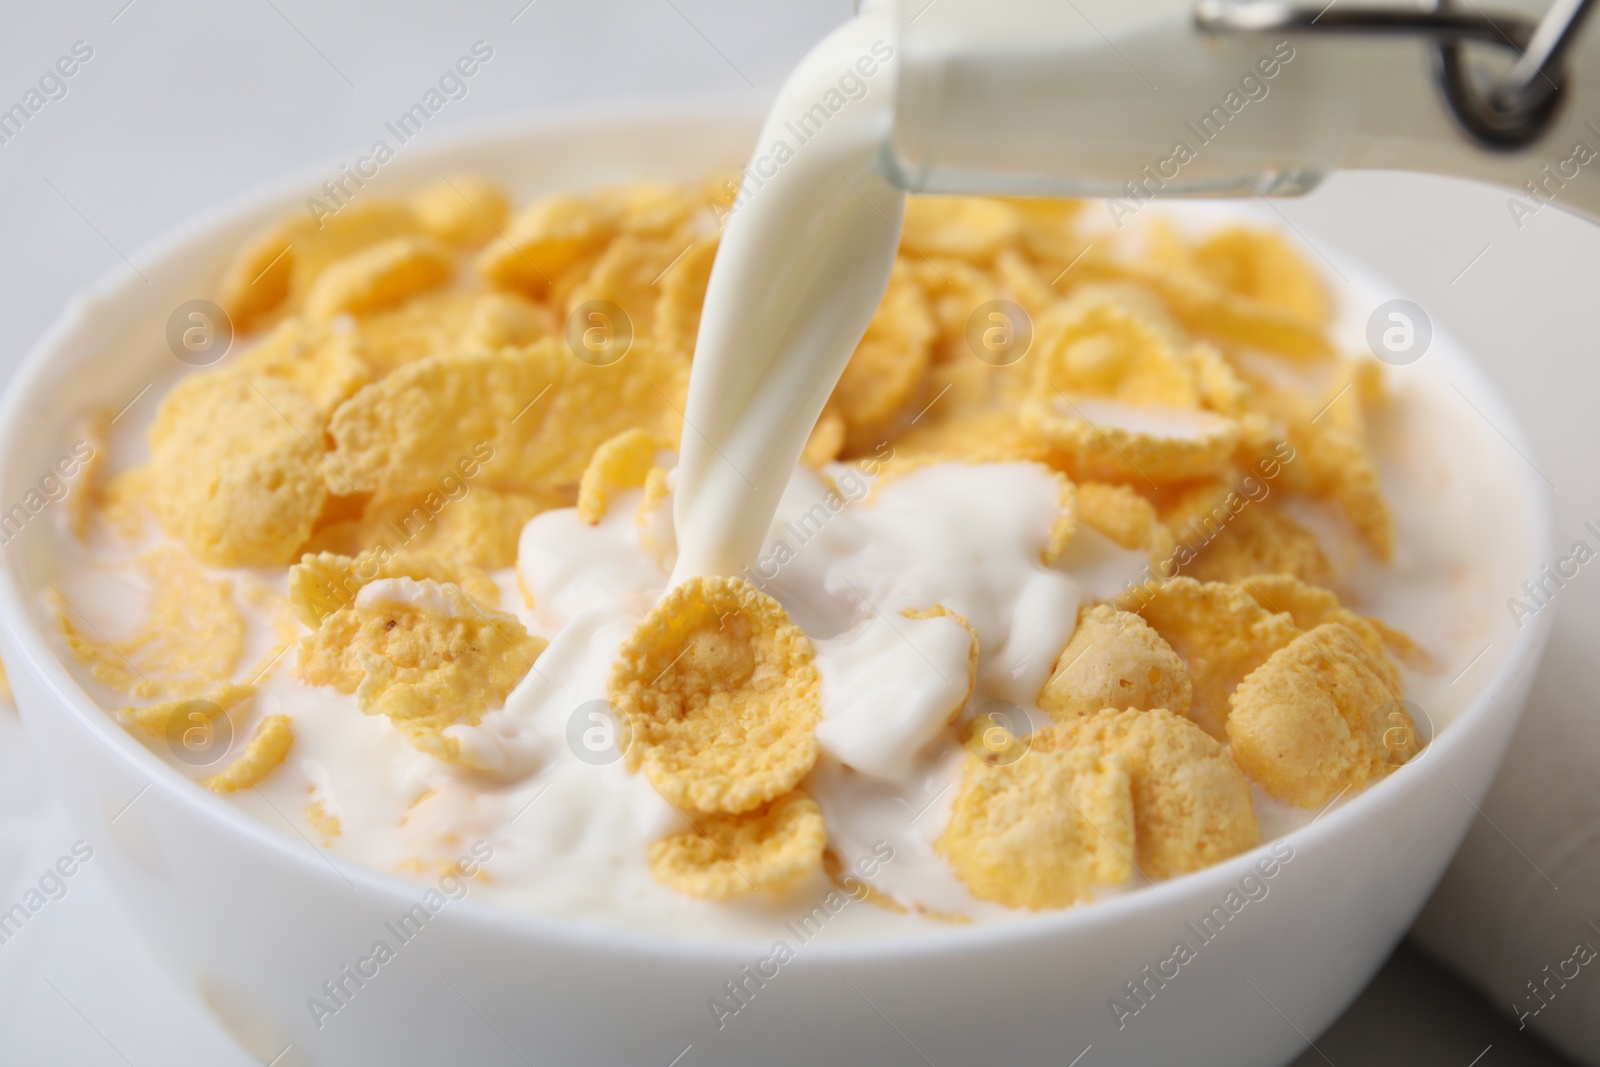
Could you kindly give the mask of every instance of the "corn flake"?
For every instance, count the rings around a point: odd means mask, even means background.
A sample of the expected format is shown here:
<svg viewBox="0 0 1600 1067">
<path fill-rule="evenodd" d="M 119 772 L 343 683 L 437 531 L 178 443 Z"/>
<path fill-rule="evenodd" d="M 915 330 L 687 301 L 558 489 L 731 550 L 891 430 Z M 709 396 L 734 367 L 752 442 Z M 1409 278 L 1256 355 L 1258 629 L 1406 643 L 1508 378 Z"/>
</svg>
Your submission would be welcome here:
<svg viewBox="0 0 1600 1067">
<path fill-rule="evenodd" d="M 846 451 L 869 448 L 880 439 L 882 430 L 911 397 L 929 364 L 933 327 L 922 293 L 909 271 L 898 263 L 891 275 L 888 289 L 832 394 L 831 405 L 843 418 L 850 431 Z"/>
<path fill-rule="evenodd" d="M 674 805 L 699 812 L 736 814 L 748 811 L 792 789 L 816 762 L 818 747 L 814 732 L 821 715 L 821 685 L 810 642 L 777 602 L 741 580 L 696 577 L 670 590 L 623 645 L 608 687 L 611 704 L 628 719 L 634 739 L 626 754 L 629 771 L 643 771 L 653 786 Z"/>
<path fill-rule="evenodd" d="M 827 835 L 820 808 L 812 799 L 796 789 L 741 815 L 715 814 L 698 817 L 693 830 L 670 835 L 650 844 L 648 857 L 652 875 L 660 883 L 686 895 L 700 899 L 727 900 L 762 890 L 778 890 L 819 868 Z"/>
<path fill-rule="evenodd" d="M 1006 201 L 994 198 L 942 196 L 913 196 L 907 201 L 902 228 L 904 245 L 920 257 L 945 256 L 977 262 L 987 262 L 1003 247 L 1016 241 L 1022 228 L 1019 213 Z"/>
<path fill-rule="evenodd" d="M 145 617 L 128 638 L 109 642 L 89 623 L 90 636 L 80 629 L 66 600 L 52 588 L 51 597 L 58 623 L 71 650 L 97 680 L 117 691 L 143 700 L 194 696 L 232 676 L 243 653 L 246 626 L 234 600 L 234 580 L 210 578 L 181 547 L 163 544 L 140 557 L 139 564 L 150 595 Z"/>
<path fill-rule="evenodd" d="M 659 443 L 645 431 L 633 429 L 611 438 L 596 449 L 580 480 L 577 503 L 578 517 L 588 525 L 598 525 L 605 515 L 608 495 L 614 490 L 641 488 L 653 467 Z"/>
<path fill-rule="evenodd" d="M 1138 867 L 1148 876 L 1162 879 L 1205 867 L 1256 846 L 1260 836 L 1248 783 L 1224 747 L 1184 717 L 1165 710 L 1107 710 L 1065 721 L 1038 733 L 1027 759 L 1049 754 L 1057 749 L 1098 751 L 1125 761 L 1131 787 Z"/>
<path fill-rule="evenodd" d="M 1289 574 L 1306 583 L 1321 584 L 1332 580 L 1332 568 L 1313 534 L 1280 509 L 1265 501 L 1259 501 L 1238 512 L 1200 550 L 1194 560 L 1183 568 L 1185 573 L 1202 581 L 1237 581 L 1260 575 Z"/>
<path fill-rule="evenodd" d="M 173 716 L 182 716 L 181 722 L 192 722 L 191 715 L 197 712 L 212 721 L 252 698 L 257 690 L 252 685 L 224 681 L 196 696 L 180 697 L 141 707 L 122 707 L 117 716 L 127 728 L 154 740 L 163 740 L 170 737 L 174 729 Z"/>
<path fill-rule="evenodd" d="M 1193 688 L 1193 699 L 1187 715 L 1214 738 L 1224 738 L 1230 695 L 1242 679 L 1297 635 L 1289 617 L 1271 612 L 1259 605 L 1243 588 L 1223 583 L 1200 583 L 1190 577 L 1148 583 L 1125 592 L 1114 603 L 1120 609 L 1139 614 L 1183 661 Z"/>
<path fill-rule="evenodd" d="M 993 765 L 977 758 L 966 758 L 948 824 L 934 845 L 976 897 L 1010 906 L 1038 910 L 1063 907 L 1089 899 L 1095 886 L 1121 883 L 1131 875 L 1135 838 L 1134 806 L 1127 759 L 1091 746 L 1045 752 L 1033 750 L 1016 762 Z"/>
<path fill-rule="evenodd" d="M 1140 480 L 1153 486 L 1212 476 L 1228 468 L 1240 432 L 1237 421 L 1196 409 L 1150 407 L 1090 397 L 1060 394 L 1053 397 L 1037 397 L 1023 405 L 1022 423 L 1058 456 L 1070 472 L 1081 480 Z"/>
<path fill-rule="evenodd" d="M 391 580 L 405 599 L 372 598 L 327 616 L 317 630 L 302 639 L 296 672 L 309 685 L 330 685 L 341 692 L 354 693 L 364 714 L 385 714 L 418 750 L 447 761 L 460 758 L 459 742 L 443 732 L 453 724 L 477 725 L 486 709 L 500 706 L 549 643 L 528 633 L 514 617 L 483 608 L 451 584 L 400 578 Z"/>
<path fill-rule="evenodd" d="M 480 246 L 503 230 L 509 210 L 508 198 L 500 185 L 486 178 L 469 175 L 455 175 L 430 184 L 417 191 L 410 199 L 410 205 L 422 230 L 436 239 L 464 246 Z"/>
<path fill-rule="evenodd" d="M 397 554 L 377 554 L 355 558 L 325 552 L 306 555 L 288 571 L 288 599 L 298 620 L 312 630 L 316 630 L 329 615 L 354 606 L 361 588 L 380 579 L 406 578 L 452 584 L 474 599 L 492 604 L 499 599 L 499 591 L 492 578 L 481 569 L 426 552 L 409 552 Z"/>
<path fill-rule="evenodd" d="M 492 242 L 478 258 L 478 269 L 495 287 L 522 290 L 537 297 L 587 256 L 597 253 L 616 231 L 617 209 L 603 199 L 560 194 L 536 202 L 513 216 L 503 235 Z"/>
<path fill-rule="evenodd" d="M 1133 404 L 1169 408 L 1198 407 L 1199 397 L 1194 371 L 1182 355 L 1174 329 L 1155 309 L 1128 301 L 1121 290 L 1107 287 L 1087 288 L 1045 314 L 1038 324 L 1034 346 L 1034 395 L 1050 399 L 1060 394 L 1097 397 Z"/>
<path fill-rule="evenodd" d="M 441 287 L 450 281 L 455 267 L 454 257 L 448 247 L 430 236 L 412 235 L 384 241 L 327 265 L 307 294 L 304 307 L 308 318 L 325 321 L 341 314 L 362 315 L 392 307 L 421 292 Z"/>
<path fill-rule="evenodd" d="M 1419 748 L 1414 724 L 1400 702 L 1401 692 L 1386 676 L 1380 656 L 1350 627 L 1338 622 L 1324 624 L 1297 638 L 1245 678 L 1234 695 L 1226 732 L 1236 759 L 1247 774 L 1278 799 L 1306 808 L 1321 807 L 1346 789 L 1359 788 L 1415 756 Z"/>
<path fill-rule="evenodd" d="M 320 440 L 323 417 L 315 404 L 296 388 L 272 378 L 253 378 L 236 367 L 192 375 L 179 382 L 161 403 L 149 435 L 153 481 L 150 499 L 161 525 L 207 563 L 222 566 L 264 566 L 287 563 L 309 535 L 326 496 Z"/>
<path fill-rule="evenodd" d="M 1154 505 L 1126 485 L 1088 481 L 1077 483 L 1077 499 L 1080 522 L 1099 532 L 1123 548 L 1135 551 L 1143 550 L 1155 554 L 1169 550 L 1174 545 L 1170 533 L 1160 521 Z"/>
<path fill-rule="evenodd" d="M 1193 688 L 1184 665 L 1172 648 L 1139 616 L 1104 605 L 1081 608 L 1076 631 L 1058 658 L 1055 669 L 1038 697 L 1039 706 L 1057 720 L 1082 717 L 1104 709 L 1165 709 L 1180 715 L 1188 714 L 1193 697 Z"/>
<path fill-rule="evenodd" d="M 203 784 L 208 789 L 216 793 L 227 794 L 254 787 L 285 761 L 294 740 L 293 730 L 289 719 L 286 715 L 272 715 L 263 720 L 246 746 L 240 757 L 219 773 L 206 779 Z"/>
<path fill-rule="evenodd" d="M 714 237 L 696 240 L 666 272 L 661 278 L 654 316 L 656 341 L 667 351 L 677 353 L 686 361 L 692 356 L 697 338 L 703 305 L 719 243 Z"/>
</svg>

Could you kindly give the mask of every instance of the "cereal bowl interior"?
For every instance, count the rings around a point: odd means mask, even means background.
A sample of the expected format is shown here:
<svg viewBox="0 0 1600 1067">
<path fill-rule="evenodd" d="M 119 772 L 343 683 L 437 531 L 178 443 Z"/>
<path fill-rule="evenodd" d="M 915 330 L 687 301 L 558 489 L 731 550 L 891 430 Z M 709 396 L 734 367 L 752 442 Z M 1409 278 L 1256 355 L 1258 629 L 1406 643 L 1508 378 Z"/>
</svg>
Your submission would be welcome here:
<svg viewBox="0 0 1600 1067">
<path fill-rule="evenodd" d="M 1233 496 L 1194 490 L 1215 469 L 1218 426 L 1235 421 L 1202 411 L 1151 428 L 1114 393 L 1044 399 L 1027 424 L 1044 427 L 1078 464 L 1072 507 L 1037 457 L 1008 452 L 991 468 L 932 463 L 957 434 L 924 443 L 971 384 L 966 363 L 986 374 L 1057 354 L 1065 374 L 1093 378 L 1104 348 L 1059 343 L 1062 315 L 1156 298 L 1016 272 L 1051 262 L 988 252 L 993 278 L 1014 272 L 1005 299 L 1032 306 L 1039 349 L 1017 361 L 965 329 L 970 309 L 931 302 L 950 349 L 899 399 L 903 412 L 871 412 L 871 395 L 839 396 L 836 426 L 813 435 L 822 463 L 843 452 L 870 461 L 796 477 L 813 489 L 781 517 L 816 551 L 686 594 L 655 631 L 641 629 L 664 586 L 639 498 L 671 491 L 661 427 L 630 439 L 609 407 L 576 411 L 597 439 L 552 477 L 585 487 L 484 552 L 498 561 L 470 573 L 416 567 L 366 576 L 349 598 L 297 615 L 368 547 L 294 529 L 295 479 L 279 470 L 256 472 L 284 493 L 249 519 L 214 514 L 152 554 L 144 590 L 103 579 L 121 560 L 83 548 L 73 534 L 88 466 L 97 478 L 134 466 L 163 396 L 238 362 L 260 344 L 244 314 L 233 351 L 216 361 L 206 312 L 239 248 L 288 212 L 327 176 L 305 176 L 202 220 L 69 307 L 9 389 L 0 452 L 7 500 L 3 648 L 20 709 L 97 868 L 180 981 L 263 1063 L 1282 1063 L 1344 1007 L 1410 923 L 1474 815 L 1513 730 L 1550 617 L 1512 620 L 1503 594 L 1534 573 L 1548 538 L 1547 502 L 1513 420 L 1481 375 L 1442 331 L 1419 358 L 1306 385 L 1304 368 L 1221 344 L 1244 378 L 1307 398 L 1304 424 L 1337 427 L 1361 447 L 1302 479 L 1290 456 L 1228 467 Z M 446 175 L 479 174 L 502 185 L 518 205 L 555 192 L 649 180 L 714 189 L 707 176 L 734 172 L 749 148 L 747 117 L 677 113 L 501 128 L 431 146 L 406 146 L 338 212 L 363 210 Z M 809 569 L 847 535 L 896 544 L 905 557 L 874 565 L 961 570 L 1025 546 L 1028 574 L 1068 574 L 1079 584 L 1066 626 L 1043 659 L 981 656 L 977 634 L 989 632 L 978 596 L 947 604 L 893 604 L 882 634 L 851 643 L 820 594 L 831 579 L 859 592 L 873 577 Z M 300 432 L 291 416 L 251 425 L 219 409 L 167 434 L 163 492 L 212 486 L 217 453 L 274 435 L 371 512 L 372 471 L 403 467 Z M 1317 669 L 1390 710 L 1367 719 L 1358 777 L 1298 768 L 1265 708 L 1289 704 Z M 748 652 L 754 664 L 710 694 L 675 696 L 696 714 L 747 699 L 801 709 L 747 765 L 697 750 L 656 696 L 691 674 Z M 504 449 L 474 452 L 472 435 L 412 447 L 409 491 L 441 507 L 386 520 L 398 532 L 466 499 Z M 1393 295 L 1356 265 L 1305 254 L 1331 285 L 1330 337 L 1345 352 L 1365 352 L 1369 312 Z M 542 662 L 564 704 L 555 730 L 566 784 L 539 770 L 552 760 L 499 727 Z M 1196 245 L 1186 237 L 1275 219 L 1234 205 L 1191 206 L 1145 227 L 1136 253 L 1170 262 Z M 1106 700 L 1072 668 L 1138 623 L 1134 711 L 1098 711 Z M 1182 518 L 1212 515 L 1200 575 L 1229 583 L 1199 591 L 1160 581 L 1135 597 L 1125 587 L 1184 541 Z M 838 710 L 840 689 L 910 679 L 898 694 L 925 710 L 897 726 L 897 746 Z M 575 318 L 535 312 L 551 353 L 606 364 L 583 346 L 614 289 L 563 292 Z M 1232 814 L 1162 839 L 1167 781 L 1222 781 Z M 487 371 L 449 431 L 476 420 L 494 437 L 538 403 Z M 531 584 L 541 610 L 582 587 L 634 605 L 587 630 L 548 625 L 520 598 Z M 1359 490 L 1337 476 L 1368 458 L 1389 503 L 1393 562 L 1378 565 Z M 450 621 L 472 653 L 455 674 L 384 644 Z M 930 278 L 964 271 L 962 231 L 928 208 L 906 224 L 947 251 L 907 264 Z M 994 798 L 1028 776 L 1056 784 L 1057 809 L 1031 838 Z M 302 293 L 326 320 L 384 298 L 370 273 Z M 1148 472 L 1167 494 L 1129 490 L 1113 469 L 1151 435 L 1184 437 L 1176 456 L 1151 452 Z M 233 637 L 234 689 L 218 688 L 209 661 L 230 626 L 224 599 L 261 608 Z M 1258 644 L 1231 678 L 1194 634 L 1250 632 Z M 629 264 L 646 292 L 693 268 L 705 249 Z M 617 674 L 564 688 L 557 666 L 623 647 Z M 1247 569 L 1263 555 L 1337 588 L 1355 615 L 1307 587 Z M 1019 500 L 1049 493 L 1037 540 L 1006 540 Z M 314 543 L 329 552 L 290 576 L 262 539 Z M 446 254 L 412 248 L 386 276 L 410 285 Z M 1050 630 L 1051 614 L 987 606 L 1020 634 Z M 278 399 L 339 389 L 336 361 Z M 452 390 L 452 381 L 413 381 L 413 414 Z M 940 676 L 970 668 L 953 699 L 926 684 L 918 659 Z M 531 284 L 539 255 L 504 258 L 503 277 Z M 529 562 L 584 554 L 599 562 L 577 575 Z M 148 610 L 165 628 L 117 633 L 116 620 Z M 609 755 L 586 734 L 632 732 L 633 745 Z M 912 760 L 944 742 L 952 773 Z M 209 688 L 163 687 L 162 672 L 208 679 Z M 214 554 L 203 565 L 172 545 L 204 542 Z M 436 717 L 476 692 L 486 710 Z M 1159 760 L 1177 761 L 1167 778 L 1137 775 Z"/>
</svg>

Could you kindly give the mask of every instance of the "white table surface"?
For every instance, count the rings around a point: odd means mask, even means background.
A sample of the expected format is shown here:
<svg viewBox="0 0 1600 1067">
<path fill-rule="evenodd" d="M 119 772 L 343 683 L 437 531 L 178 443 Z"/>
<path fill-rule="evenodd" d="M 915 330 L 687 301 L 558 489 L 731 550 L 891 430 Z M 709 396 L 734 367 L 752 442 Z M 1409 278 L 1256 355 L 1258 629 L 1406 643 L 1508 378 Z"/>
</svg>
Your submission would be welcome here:
<svg viewBox="0 0 1600 1067">
<path fill-rule="evenodd" d="M 710 99 L 760 106 L 810 44 L 849 14 L 850 0 L 467 0 L 326 5 L 308 0 L 132 0 L 37 4 L 0 0 L 0 108 L 8 107 L 77 40 L 93 46 L 94 56 L 0 154 L 0 372 L 7 376 L 71 293 L 107 272 L 135 269 L 141 247 L 190 216 L 283 172 L 361 149 L 476 39 L 488 41 L 496 56 L 424 132 L 590 103 Z M 1556 487 L 1558 541 L 1569 541 L 1600 509 L 1592 458 L 1600 453 L 1600 343 L 1600 231 L 1548 209 L 1516 229 L 1502 190 L 1414 176 L 1348 174 L 1280 210 L 1313 244 L 1327 243 L 1372 263 L 1485 363 L 1531 434 L 1539 466 Z M 163 980 L 92 872 L 0 951 L 0 1064 L 244 1065 L 249 1062 L 189 995 Z M 1402 952 L 1351 1012 L 1297 1062 L 1465 1064 L 1486 1043 L 1482 1066 L 1559 1063 L 1490 1016 L 1487 1007 L 1413 953 Z M 32 764 L 14 714 L 0 708 L 0 899 L 9 900 L 72 842 Z M 1561 595 L 1557 633 L 1535 699 L 1599 703 L 1600 580 L 1586 572 Z"/>
</svg>

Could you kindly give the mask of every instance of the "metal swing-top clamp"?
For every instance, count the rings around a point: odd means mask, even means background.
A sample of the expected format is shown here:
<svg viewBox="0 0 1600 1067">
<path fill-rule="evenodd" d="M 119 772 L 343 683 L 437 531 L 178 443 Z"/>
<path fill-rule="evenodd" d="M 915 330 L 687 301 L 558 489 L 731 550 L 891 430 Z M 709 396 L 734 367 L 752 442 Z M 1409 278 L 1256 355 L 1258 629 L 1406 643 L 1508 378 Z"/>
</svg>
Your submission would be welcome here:
<svg viewBox="0 0 1600 1067">
<path fill-rule="evenodd" d="M 1340 6 L 1337 0 L 1320 7 L 1305 6 L 1285 0 L 1200 0 L 1195 9 L 1196 25 L 1205 32 L 1308 32 L 1423 36 L 1432 39 L 1438 79 L 1448 105 L 1462 128 L 1483 146 L 1507 152 L 1535 142 L 1549 126 L 1563 99 L 1567 76 L 1563 61 L 1593 0 L 1558 0 L 1539 23 L 1515 14 L 1485 14 L 1474 4 L 1470 13 L 1441 0 L 1431 10 Z M 1514 52 L 1519 58 L 1504 79 L 1492 84 L 1474 70 L 1463 53 L 1468 42 L 1484 43 Z"/>
</svg>

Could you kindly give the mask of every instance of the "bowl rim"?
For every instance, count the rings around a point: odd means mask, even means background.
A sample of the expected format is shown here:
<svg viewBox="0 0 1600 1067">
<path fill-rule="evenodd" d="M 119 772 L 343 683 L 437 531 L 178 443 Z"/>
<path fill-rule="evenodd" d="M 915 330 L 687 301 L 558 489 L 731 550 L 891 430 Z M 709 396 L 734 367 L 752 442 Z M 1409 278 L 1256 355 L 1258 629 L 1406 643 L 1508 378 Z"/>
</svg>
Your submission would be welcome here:
<svg viewBox="0 0 1600 1067">
<path fill-rule="evenodd" d="M 1444 731 L 1430 743 L 1427 774 L 1401 769 L 1305 826 L 1203 869 L 1085 905 L 994 922 L 811 944 L 804 955 L 814 965 L 888 961 L 1008 947 L 1020 940 L 1070 937 L 1082 927 L 1125 922 L 1192 897 L 1208 903 L 1234 887 L 1278 840 L 1313 849 L 1375 815 L 1378 808 L 1400 807 L 1428 774 L 1443 773 L 1492 714 L 1517 714 L 1503 706 L 1503 697 L 1534 667 L 1552 626 L 1554 612 L 1540 612 L 1516 635 L 1511 649 Z M 315 858 L 297 841 L 181 775 L 130 735 L 76 682 L 45 636 L 27 617 L 15 557 L 5 552 L 0 572 L 0 625 L 13 651 L 42 684 L 56 705 L 46 713 L 64 715 L 86 736 L 169 802 L 265 854 L 263 862 L 288 865 L 300 879 L 336 896 L 355 891 L 384 905 L 409 906 L 424 887 L 323 849 Z M 747 937 L 681 937 L 590 920 L 564 919 L 467 895 L 447 909 L 449 920 L 483 933 L 637 960 L 716 962 L 736 966 L 771 946 Z M 690 102 L 629 106 L 600 104 L 475 123 L 450 131 L 407 153 L 405 172 L 441 173 L 453 159 L 510 140 L 535 141 L 606 126 L 670 123 L 694 132 L 722 122 L 753 126 L 760 115 L 748 108 Z M 134 259 L 148 265 L 182 256 L 248 216 L 286 210 L 344 160 L 333 155 L 235 194 L 140 248 Z M 43 385 L 59 348 L 98 302 L 116 299 L 139 281 L 117 265 L 70 300 L 30 349 L 0 398 L 0 472 L 10 465 L 26 408 Z M 1536 454 L 1517 417 L 1466 347 L 1455 342 L 1453 365 L 1503 436 L 1527 457 Z M 1532 574 L 1553 542 L 1553 501 L 1545 485 L 1519 467 L 1515 477 L 1524 496 L 1532 556 L 1526 563 Z M 85 366 L 105 357 L 102 350 L 78 358 Z"/>
</svg>

